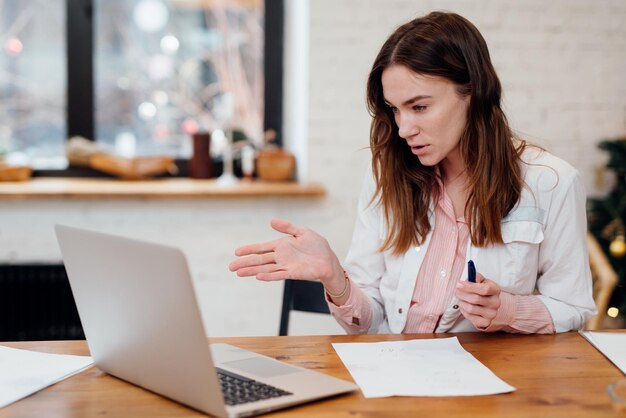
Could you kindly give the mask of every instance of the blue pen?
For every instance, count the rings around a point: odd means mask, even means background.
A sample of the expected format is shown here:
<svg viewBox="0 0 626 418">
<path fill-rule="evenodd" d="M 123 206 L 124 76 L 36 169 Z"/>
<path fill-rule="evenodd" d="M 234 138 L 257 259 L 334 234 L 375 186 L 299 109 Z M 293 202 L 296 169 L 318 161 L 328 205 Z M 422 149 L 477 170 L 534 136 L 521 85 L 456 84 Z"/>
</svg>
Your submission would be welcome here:
<svg viewBox="0 0 626 418">
<path fill-rule="evenodd" d="M 472 260 L 469 260 L 468 263 L 468 282 L 476 283 L 476 271 L 474 263 Z"/>
</svg>

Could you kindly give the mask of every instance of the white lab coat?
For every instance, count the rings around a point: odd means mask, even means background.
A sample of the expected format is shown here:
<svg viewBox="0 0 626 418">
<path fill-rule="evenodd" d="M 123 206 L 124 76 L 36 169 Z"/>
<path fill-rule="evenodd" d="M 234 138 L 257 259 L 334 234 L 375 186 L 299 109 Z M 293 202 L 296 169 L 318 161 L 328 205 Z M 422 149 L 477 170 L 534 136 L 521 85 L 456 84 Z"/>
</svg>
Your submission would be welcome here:
<svg viewBox="0 0 626 418">
<path fill-rule="evenodd" d="M 518 295 L 537 294 L 550 313 L 557 333 L 581 328 L 585 322 L 596 313 L 586 244 L 587 225 L 585 207 L 586 195 L 577 170 L 564 161 L 544 151 L 529 147 L 523 154 L 523 173 L 525 184 L 519 202 L 502 221 L 502 235 L 504 243 L 481 248 L 468 244 L 466 260 L 473 259 L 478 272 L 488 279 L 497 282 L 503 291 Z M 391 251 L 379 252 L 387 228 L 381 206 L 376 202 L 369 204 L 375 189 L 375 183 L 370 170 L 366 177 L 358 206 L 358 213 L 351 246 L 344 265 L 353 283 L 360 287 L 369 298 L 372 309 L 372 320 L 368 333 L 401 333 L 405 326 L 417 276 L 431 237 L 432 229 L 421 246 L 413 246 L 402 256 L 393 256 Z M 458 299 L 454 296 L 440 319 L 436 332 L 454 332 L 477 331 L 471 322 L 461 316 L 457 305 Z M 430 221 L 432 227 L 436 221 L 431 201 Z M 461 277 L 466 280 L 467 266 Z"/>
</svg>

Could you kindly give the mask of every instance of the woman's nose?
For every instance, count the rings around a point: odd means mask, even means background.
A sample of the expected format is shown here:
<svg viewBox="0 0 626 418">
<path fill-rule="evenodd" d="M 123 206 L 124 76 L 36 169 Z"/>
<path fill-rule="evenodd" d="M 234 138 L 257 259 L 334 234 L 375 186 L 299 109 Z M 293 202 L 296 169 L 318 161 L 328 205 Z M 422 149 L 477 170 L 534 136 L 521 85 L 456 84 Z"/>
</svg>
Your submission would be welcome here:
<svg viewBox="0 0 626 418">
<path fill-rule="evenodd" d="M 416 125 L 412 119 L 409 115 L 398 115 L 396 118 L 396 123 L 398 127 L 398 134 L 402 139 L 407 139 L 413 136 L 419 132 L 419 130 Z"/>
</svg>

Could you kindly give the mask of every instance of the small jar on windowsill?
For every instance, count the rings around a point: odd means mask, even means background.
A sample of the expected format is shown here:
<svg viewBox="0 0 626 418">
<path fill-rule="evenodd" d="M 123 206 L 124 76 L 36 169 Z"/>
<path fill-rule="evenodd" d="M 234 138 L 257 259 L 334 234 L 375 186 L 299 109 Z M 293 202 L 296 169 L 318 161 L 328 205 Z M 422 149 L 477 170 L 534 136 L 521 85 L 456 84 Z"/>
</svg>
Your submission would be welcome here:
<svg viewBox="0 0 626 418">
<path fill-rule="evenodd" d="M 296 163 L 294 155 L 286 150 L 278 148 L 271 148 L 267 148 L 259 151 L 256 160 L 256 171 L 257 175 L 261 180 L 278 182 L 279 181 L 289 181 L 294 179 Z"/>
</svg>

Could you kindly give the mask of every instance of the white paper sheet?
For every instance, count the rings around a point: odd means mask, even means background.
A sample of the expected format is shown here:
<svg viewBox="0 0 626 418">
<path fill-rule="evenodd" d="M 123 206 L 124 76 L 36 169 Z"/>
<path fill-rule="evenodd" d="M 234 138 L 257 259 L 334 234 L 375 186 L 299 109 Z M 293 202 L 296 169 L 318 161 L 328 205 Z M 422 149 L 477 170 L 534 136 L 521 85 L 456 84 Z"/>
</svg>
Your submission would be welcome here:
<svg viewBox="0 0 626 418">
<path fill-rule="evenodd" d="M 92 357 L 43 353 L 0 346 L 0 408 L 8 405 L 14 402 L 79 372 L 93 364 Z"/>
<path fill-rule="evenodd" d="M 512 392 L 516 389 L 500 379 L 461 346 L 456 336 L 451 338 L 421 339 L 402 341 L 371 343 L 334 343 L 333 347 L 366 397 L 407 396 L 464 396 L 483 395 Z"/>
<path fill-rule="evenodd" d="M 626 333 L 616 333 L 587 331 L 580 331 L 581 335 L 587 339 L 591 344 L 603 354 L 626 375 Z"/>
</svg>

